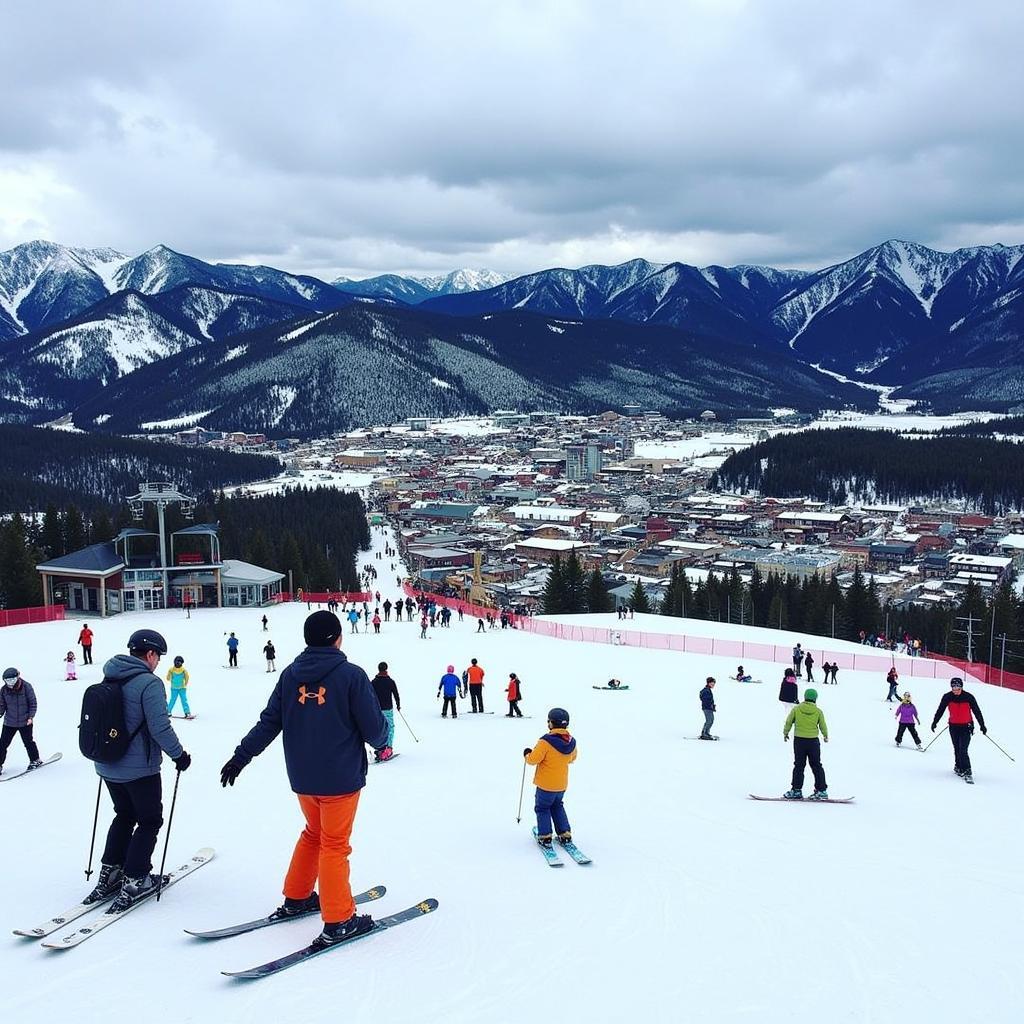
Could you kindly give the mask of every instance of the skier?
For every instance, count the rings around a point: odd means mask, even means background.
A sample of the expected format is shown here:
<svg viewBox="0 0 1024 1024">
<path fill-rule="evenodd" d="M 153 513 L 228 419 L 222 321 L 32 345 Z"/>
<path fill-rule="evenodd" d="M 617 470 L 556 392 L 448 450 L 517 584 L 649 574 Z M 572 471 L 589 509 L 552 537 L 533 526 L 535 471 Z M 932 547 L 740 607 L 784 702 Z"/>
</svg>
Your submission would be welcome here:
<svg viewBox="0 0 1024 1024">
<path fill-rule="evenodd" d="M 264 632 L 268 631 L 268 619 L 265 613 L 261 618 L 262 625 L 262 629 Z"/>
<path fill-rule="evenodd" d="M 65 660 L 65 677 L 66 681 L 73 681 L 77 680 L 75 655 L 73 651 L 68 651 Z"/>
<path fill-rule="evenodd" d="M 514 671 L 509 674 L 509 683 L 505 690 L 509 707 L 509 712 L 505 717 L 523 717 L 519 707 L 519 702 L 522 698 L 520 679 Z"/>
<path fill-rule="evenodd" d="M 716 707 L 713 695 L 713 690 L 716 684 L 714 677 L 708 676 L 706 680 L 705 687 L 699 692 L 699 696 L 705 720 L 704 725 L 699 737 L 702 740 L 712 740 L 716 738 L 711 735 L 711 728 L 714 722 Z"/>
<path fill-rule="evenodd" d="M 377 608 L 371 621 L 374 629 L 375 635 L 380 633 L 381 618 L 379 612 Z"/>
<path fill-rule="evenodd" d="M 804 664 L 806 675 L 806 680 L 809 682 L 814 682 L 813 673 L 814 659 L 810 651 L 807 652 L 804 658 Z"/>
<path fill-rule="evenodd" d="M 832 666 L 830 662 L 827 661 L 822 664 L 823 676 L 823 684 L 827 685 L 830 681 L 829 677 L 832 671 Z"/>
<path fill-rule="evenodd" d="M 889 669 L 886 679 L 889 688 L 887 698 L 887 702 L 892 702 L 897 695 L 898 675 L 897 671 L 894 666 Z"/>
<path fill-rule="evenodd" d="M 444 701 L 442 707 L 442 717 L 446 719 L 449 705 L 451 706 L 453 720 L 457 717 L 456 700 L 459 690 L 459 678 L 454 673 L 454 665 L 449 665 L 446 672 L 442 677 L 439 684 L 438 693 L 438 699 L 444 691 Z"/>
<path fill-rule="evenodd" d="M 227 645 L 229 653 L 229 667 L 237 667 L 238 663 L 237 658 L 239 642 L 234 632 L 231 632 L 227 641 Z"/>
<path fill-rule="evenodd" d="M 83 665 L 92 665 L 92 647 L 94 634 L 87 624 L 84 623 L 77 642 L 82 646 L 83 654 Z"/>
<path fill-rule="evenodd" d="M 382 606 L 384 611 L 384 621 L 386 622 L 390 620 L 390 614 L 392 606 L 390 599 L 385 599 Z"/>
<path fill-rule="evenodd" d="M 466 674 L 471 702 L 471 713 L 484 713 L 482 690 L 483 691 L 485 671 L 479 666 L 476 658 L 472 658 L 470 666 L 466 670 Z"/>
<path fill-rule="evenodd" d="M 374 925 L 371 916 L 356 914 L 349 879 L 349 841 L 361 790 L 365 786 L 368 763 L 364 745 L 380 750 L 386 746 L 387 726 L 367 675 L 341 652 L 342 625 L 336 614 L 320 609 L 307 617 L 304 624 L 305 650 L 281 673 L 264 711 L 221 770 L 221 786 L 234 785 L 241 771 L 281 733 L 289 782 L 298 799 L 306 824 L 296 844 L 284 883 L 285 901 L 276 914 L 287 917 L 319 908 L 325 926 L 312 945 L 321 949 L 370 930 Z M 321 889 L 319 896 L 314 890 L 318 877 Z"/>
<path fill-rule="evenodd" d="M 263 649 L 265 656 L 267 665 L 266 672 L 269 673 L 276 670 L 276 650 L 272 641 L 268 639 L 266 644 Z"/>
<path fill-rule="evenodd" d="M 393 702 L 395 708 L 400 711 L 400 698 L 396 683 L 389 675 L 387 662 L 381 661 L 378 666 L 378 673 L 371 681 L 383 715 L 388 725 L 388 735 L 386 744 L 384 749 L 375 753 L 375 761 L 389 760 L 393 755 L 393 741 L 395 732 Z"/>
<path fill-rule="evenodd" d="M 534 748 L 525 748 L 523 752 L 526 763 L 537 766 L 533 780 L 536 787 L 535 798 L 535 811 L 537 819 L 537 842 L 548 850 L 552 847 L 553 827 L 561 844 L 569 843 L 572 839 L 570 824 L 564 807 L 563 798 L 568 785 L 569 765 L 577 759 L 576 739 L 568 733 L 569 713 L 562 708 L 552 708 L 548 714 L 548 733 L 541 737 Z"/>
<path fill-rule="evenodd" d="M 987 728 L 982 714 L 974 696 L 963 689 L 963 681 L 959 676 L 950 679 L 950 691 L 942 697 L 931 724 L 931 731 L 934 732 L 942 713 L 948 709 L 949 715 L 948 724 L 949 732 L 954 752 L 954 772 L 968 783 L 974 784 L 968 750 L 973 732 L 975 717 L 983 735 L 987 735 Z"/>
<path fill-rule="evenodd" d="M 784 725 L 784 740 L 788 742 L 790 729 L 795 729 L 793 752 L 794 764 L 790 791 L 784 794 L 784 799 L 803 799 L 802 789 L 806 764 L 809 760 L 814 779 L 815 789 L 809 800 L 828 800 L 826 779 L 820 756 L 819 730 L 824 741 L 828 743 L 828 730 L 823 712 L 816 706 L 817 690 L 808 687 L 804 695 L 804 702 L 791 710 Z"/>
<path fill-rule="evenodd" d="M 350 624 L 350 632 L 354 634 L 358 634 L 358 623 L 360 616 L 360 614 L 354 606 L 349 611 L 347 617 Z"/>
<path fill-rule="evenodd" d="M 116 655 L 103 665 L 104 678 L 120 684 L 124 724 L 132 738 L 122 758 L 112 762 L 95 762 L 95 769 L 110 794 L 115 813 L 106 838 L 97 885 L 86 901 L 102 900 L 117 892 L 111 911 L 122 912 L 163 882 L 158 876 L 151 874 L 152 856 L 162 822 L 161 750 L 172 760 L 178 773 L 186 771 L 192 762 L 169 721 L 164 686 L 155 673 L 161 657 L 168 651 L 165 639 L 153 629 L 139 629 L 128 638 L 128 655 Z"/>
<path fill-rule="evenodd" d="M 797 704 L 799 700 L 796 674 L 792 668 L 787 668 L 784 673 L 784 677 L 780 685 L 779 700 L 781 702 L 792 704 Z"/>
<path fill-rule="evenodd" d="M 33 737 L 33 724 L 37 709 L 37 700 L 34 689 L 27 680 L 22 679 L 17 668 L 6 668 L 3 674 L 3 685 L 0 689 L 0 712 L 3 716 L 3 725 L 0 731 L 0 774 L 2 774 L 3 766 L 9 746 L 15 734 L 19 734 L 24 745 L 29 759 L 29 769 L 36 769 L 42 765 L 38 748 Z"/>
<path fill-rule="evenodd" d="M 911 700 L 910 692 L 905 692 L 901 702 L 894 715 L 898 720 L 899 724 L 895 740 L 896 745 L 900 747 L 904 732 L 909 731 L 919 751 L 923 748 L 915 727 L 915 723 L 920 725 L 920 721 L 917 710 Z"/>
<path fill-rule="evenodd" d="M 801 675 L 801 671 L 804 655 L 801 644 L 798 643 L 793 649 L 792 654 L 792 658 L 794 674 L 798 679 Z"/>
<path fill-rule="evenodd" d="M 172 667 L 166 673 L 166 680 L 171 684 L 171 696 L 167 706 L 169 716 L 180 698 L 185 718 L 191 720 L 196 717 L 190 712 L 186 691 L 189 681 L 189 674 L 184 665 L 184 660 L 182 656 L 175 656 Z"/>
<path fill-rule="evenodd" d="M 424 611 L 421 617 L 420 624 L 420 639 L 427 639 L 428 616 L 426 612 Z"/>
</svg>

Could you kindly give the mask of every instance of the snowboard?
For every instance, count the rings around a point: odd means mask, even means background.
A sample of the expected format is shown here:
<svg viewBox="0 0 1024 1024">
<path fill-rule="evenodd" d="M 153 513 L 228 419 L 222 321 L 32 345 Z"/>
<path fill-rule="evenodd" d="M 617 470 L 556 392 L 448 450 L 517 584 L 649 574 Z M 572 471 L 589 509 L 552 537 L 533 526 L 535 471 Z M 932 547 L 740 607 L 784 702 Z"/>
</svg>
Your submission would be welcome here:
<svg viewBox="0 0 1024 1024">
<path fill-rule="evenodd" d="M 689 740 L 693 740 L 702 741 L 700 736 L 697 737 L 687 736 L 682 739 Z M 717 736 L 712 736 L 711 739 L 713 741 L 717 741 L 721 738 Z M 703 742 L 710 742 L 707 740 L 703 740 Z"/>
<path fill-rule="evenodd" d="M 847 804 L 854 802 L 854 797 L 844 798 L 831 798 L 823 800 L 813 800 L 808 798 L 800 799 L 787 799 L 781 796 L 775 797 L 760 796 L 752 794 L 748 794 L 750 799 L 769 802 L 779 802 L 803 804 L 810 803 L 810 804 L 819 803 Z"/>
<path fill-rule="evenodd" d="M 27 766 L 23 769 L 0 775 L 0 782 L 9 781 L 16 779 L 31 773 L 56 762 L 62 758 L 62 752 L 57 752 L 44 761 L 36 768 L 31 768 Z"/>
<path fill-rule="evenodd" d="M 594 685 L 592 688 L 596 690 L 605 690 L 618 692 L 619 691 L 629 690 L 630 689 L 629 685 L 625 685 L 618 687 L 614 687 L 602 686 Z"/>
</svg>

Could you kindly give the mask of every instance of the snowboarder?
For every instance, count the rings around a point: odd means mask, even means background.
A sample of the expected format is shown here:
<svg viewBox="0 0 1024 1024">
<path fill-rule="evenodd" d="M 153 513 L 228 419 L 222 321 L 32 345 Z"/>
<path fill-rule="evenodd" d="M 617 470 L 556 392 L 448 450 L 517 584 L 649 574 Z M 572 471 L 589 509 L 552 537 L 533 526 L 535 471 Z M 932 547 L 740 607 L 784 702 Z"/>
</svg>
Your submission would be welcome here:
<svg viewBox="0 0 1024 1024">
<path fill-rule="evenodd" d="M 746 673 L 743 665 L 739 665 L 736 671 L 735 680 L 742 682 L 752 682 L 752 677 L 750 674 Z"/>
<path fill-rule="evenodd" d="M 227 645 L 229 653 L 229 667 L 237 667 L 238 664 L 237 659 L 239 642 L 234 632 L 231 632 L 227 641 Z"/>
<path fill-rule="evenodd" d="M 535 810 L 537 821 L 537 841 L 543 847 L 551 849 L 554 829 L 561 844 L 569 843 L 572 839 L 571 828 L 564 806 L 563 798 L 568 785 L 569 765 L 577 759 L 576 739 L 568 733 L 569 713 L 562 708 L 552 708 L 548 714 L 548 733 L 541 737 L 534 748 L 525 748 L 523 752 L 526 763 L 536 766 L 533 781 L 536 787 L 535 798 Z"/>
<path fill-rule="evenodd" d="M 103 665 L 104 678 L 119 683 L 125 726 L 132 738 L 122 758 L 112 762 L 95 762 L 95 769 L 110 794 L 115 813 L 106 838 L 97 885 L 87 900 L 102 900 L 117 892 L 111 910 L 121 912 L 163 882 L 158 876 L 151 874 L 152 857 L 163 820 L 161 766 L 162 752 L 168 755 L 178 772 L 185 772 L 192 762 L 172 727 L 168 716 L 164 686 L 155 673 L 161 657 L 168 651 L 165 639 L 153 629 L 140 629 L 130 634 L 127 655 L 116 655 Z"/>
<path fill-rule="evenodd" d="M 814 778 L 814 791 L 809 800 L 828 800 L 825 772 L 821 763 L 819 731 L 824 742 L 828 743 L 828 730 L 824 714 L 816 705 L 818 693 L 814 688 L 808 688 L 804 694 L 804 702 L 791 710 L 784 725 L 784 740 L 788 742 L 790 729 L 795 729 L 793 745 L 794 763 L 790 790 L 783 795 L 787 799 L 803 799 L 802 789 L 806 763 L 810 763 Z"/>
<path fill-rule="evenodd" d="M 900 747 L 905 730 L 909 731 L 919 751 L 923 748 L 915 727 L 915 723 L 919 725 L 920 721 L 917 710 L 911 700 L 910 692 L 904 692 L 901 703 L 894 714 L 899 723 L 895 741 L 896 745 Z"/>
<path fill-rule="evenodd" d="M 266 644 L 263 649 L 267 665 L 266 672 L 269 673 L 276 670 L 276 650 L 272 641 L 268 639 Z"/>
<path fill-rule="evenodd" d="M 897 697 L 898 673 L 894 666 L 889 669 L 886 679 L 889 689 L 888 688 L 887 702 L 891 702 Z"/>
<path fill-rule="evenodd" d="M 806 680 L 809 682 L 813 682 L 813 668 L 815 661 L 810 651 L 807 651 L 804 660 L 804 666 L 806 674 Z"/>
<path fill-rule="evenodd" d="M 27 680 L 22 679 L 17 668 L 6 668 L 3 674 L 3 685 L 0 689 L 0 712 L 3 716 L 3 725 L 0 731 L 0 774 L 2 774 L 3 766 L 9 746 L 15 734 L 19 734 L 24 745 L 29 759 L 29 769 L 35 769 L 42 765 L 38 748 L 33 737 L 33 725 L 37 710 L 37 700 L 34 689 Z"/>
<path fill-rule="evenodd" d="M 186 691 L 189 681 L 189 674 L 184 665 L 184 660 L 182 656 L 175 656 L 172 667 L 166 673 L 166 679 L 171 685 L 171 696 L 167 706 L 168 715 L 172 712 L 176 704 L 180 699 L 185 718 L 190 720 L 196 718 L 190 711 Z"/>
<path fill-rule="evenodd" d="M 796 674 L 793 669 L 787 668 L 780 686 L 779 697 L 779 701 L 784 703 L 795 704 L 799 702 L 797 679 Z"/>
<path fill-rule="evenodd" d="M 973 783 L 971 764 L 968 754 L 968 749 L 973 731 L 975 717 L 983 735 L 987 735 L 987 728 L 982 714 L 974 696 L 963 689 L 963 681 L 959 676 L 950 679 L 950 691 L 942 697 L 931 724 L 931 731 L 935 732 L 937 724 L 944 711 L 948 710 L 949 715 L 948 724 L 949 732 L 954 752 L 954 772 L 968 783 Z"/>
<path fill-rule="evenodd" d="M 459 691 L 459 678 L 455 674 L 454 665 L 449 665 L 439 684 L 438 693 L 440 699 L 443 689 L 444 697 L 442 708 L 442 718 L 446 718 L 448 709 L 450 704 L 453 719 L 457 717 L 456 701 Z"/>
<path fill-rule="evenodd" d="M 792 654 L 792 658 L 794 674 L 798 679 L 801 675 L 801 671 L 804 655 L 801 644 L 798 643 L 793 649 Z"/>
<path fill-rule="evenodd" d="M 87 624 L 84 623 L 78 639 L 78 644 L 82 646 L 83 656 L 83 665 L 92 665 L 92 647 L 94 634 Z"/>
<path fill-rule="evenodd" d="M 622 686 L 621 680 L 616 678 L 612 678 L 607 681 L 607 687 L 610 689 L 614 689 L 621 688 Z"/>
<path fill-rule="evenodd" d="M 378 666 L 378 673 L 371 681 L 383 715 L 388 725 L 388 734 L 386 744 L 383 750 L 375 752 L 375 761 L 389 760 L 393 755 L 393 744 L 395 729 L 393 703 L 395 708 L 400 711 L 400 698 L 396 683 L 389 675 L 387 662 L 381 661 Z"/>
<path fill-rule="evenodd" d="M 361 790 L 365 785 L 367 768 L 366 743 L 378 751 L 386 746 L 387 726 L 367 675 L 341 652 L 342 625 L 336 614 L 320 609 L 307 617 L 304 624 L 305 649 L 281 674 L 264 711 L 221 770 L 221 786 L 233 785 L 243 768 L 282 733 L 289 782 L 298 799 L 306 823 L 293 852 L 283 888 L 285 900 L 277 914 L 285 917 L 319 909 L 325 926 L 312 945 L 321 949 L 370 930 L 374 923 L 369 915 L 357 915 L 349 880 L 349 841 Z M 319 877 L 320 896 L 313 889 Z"/>
<path fill-rule="evenodd" d="M 66 681 L 74 681 L 77 679 L 76 668 L 76 661 L 74 651 L 68 651 L 65 660 L 65 677 Z"/>
<path fill-rule="evenodd" d="M 700 700 L 705 722 L 699 737 L 702 741 L 715 739 L 710 732 L 714 722 L 716 707 L 713 695 L 713 690 L 716 684 L 714 677 L 708 676 L 704 687 L 699 693 Z"/>
<path fill-rule="evenodd" d="M 514 671 L 509 674 L 509 683 L 505 690 L 509 707 L 509 712 L 505 717 L 522 717 L 522 713 L 519 707 L 519 702 L 522 698 L 520 679 Z"/>
<path fill-rule="evenodd" d="M 471 713 L 483 713 L 484 709 L 482 691 L 483 691 L 485 671 L 479 666 L 476 658 L 472 658 L 470 666 L 466 670 L 466 674 L 471 702 Z"/>
</svg>

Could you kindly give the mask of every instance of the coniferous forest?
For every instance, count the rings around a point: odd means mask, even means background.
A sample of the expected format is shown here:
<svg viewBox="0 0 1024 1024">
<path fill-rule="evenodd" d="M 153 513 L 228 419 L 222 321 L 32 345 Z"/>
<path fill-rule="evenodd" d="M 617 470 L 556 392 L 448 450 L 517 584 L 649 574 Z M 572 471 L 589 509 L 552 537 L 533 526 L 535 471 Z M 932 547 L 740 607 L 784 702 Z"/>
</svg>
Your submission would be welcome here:
<svg viewBox="0 0 1024 1024">
<path fill-rule="evenodd" d="M 998 515 L 1024 508 L 1024 446 L 983 436 L 904 437 L 889 432 L 850 428 L 812 430 L 777 436 L 730 455 L 711 481 L 716 488 L 742 493 L 752 492 L 779 497 L 807 497 L 839 506 L 851 501 L 904 503 L 924 500 L 955 501 L 988 514 Z"/>
</svg>

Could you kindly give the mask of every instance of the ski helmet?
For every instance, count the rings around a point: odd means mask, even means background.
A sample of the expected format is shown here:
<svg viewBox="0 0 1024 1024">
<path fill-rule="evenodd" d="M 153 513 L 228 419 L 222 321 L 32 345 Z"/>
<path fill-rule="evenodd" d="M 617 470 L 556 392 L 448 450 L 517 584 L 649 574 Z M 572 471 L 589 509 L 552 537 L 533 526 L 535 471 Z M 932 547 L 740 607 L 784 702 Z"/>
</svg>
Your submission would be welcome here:
<svg viewBox="0 0 1024 1024">
<path fill-rule="evenodd" d="M 565 709 L 555 707 L 548 712 L 548 720 L 552 727 L 557 728 L 566 728 L 569 723 L 569 714 Z"/>
<path fill-rule="evenodd" d="M 142 629 L 134 631 L 129 638 L 127 647 L 129 651 L 135 651 L 144 652 L 153 651 L 164 656 L 167 652 L 167 643 L 160 633 L 150 629 Z"/>
<path fill-rule="evenodd" d="M 951 688 L 962 688 L 964 684 L 962 678 L 958 677 L 952 677 L 950 680 L 950 684 Z"/>
<path fill-rule="evenodd" d="M 805 701 L 816 702 L 818 695 L 816 689 L 812 688 L 808 688 L 805 692 L 804 697 Z"/>
</svg>

